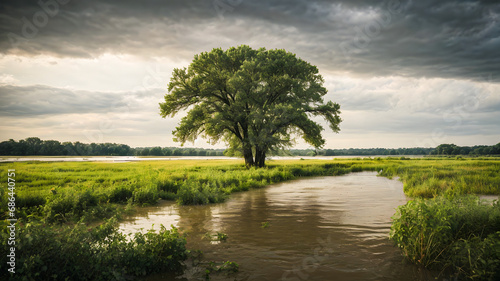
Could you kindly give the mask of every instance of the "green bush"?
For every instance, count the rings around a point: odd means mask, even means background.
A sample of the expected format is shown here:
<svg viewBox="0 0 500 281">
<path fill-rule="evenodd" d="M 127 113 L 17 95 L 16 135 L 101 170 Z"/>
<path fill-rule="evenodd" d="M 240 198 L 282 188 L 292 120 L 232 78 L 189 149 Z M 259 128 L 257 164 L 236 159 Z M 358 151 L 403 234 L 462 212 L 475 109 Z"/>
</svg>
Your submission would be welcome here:
<svg viewBox="0 0 500 281">
<path fill-rule="evenodd" d="M 177 180 L 169 178 L 163 175 L 164 176 L 159 176 L 157 184 L 157 186 L 159 190 L 168 192 L 173 193 L 175 194 L 179 188 L 182 181 L 183 180 Z"/>
<path fill-rule="evenodd" d="M 437 197 L 433 199 L 417 199 L 409 202 L 405 205 L 398 208 L 398 214 L 393 219 L 390 237 L 402 251 L 405 257 L 412 262 L 429 268 L 446 270 L 459 277 L 477 280 L 493 280 L 500 275 L 500 204 L 497 202 L 491 205 L 483 203 L 475 196 L 453 196 L 449 197 Z"/>
<path fill-rule="evenodd" d="M 181 205 L 195 205 L 208 204 L 209 202 L 208 197 L 202 192 L 197 188 L 189 185 L 183 185 L 176 195 L 178 195 L 177 202 Z"/>
<path fill-rule="evenodd" d="M 177 200 L 179 204 L 184 205 L 196 205 L 212 203 L 216 203 L 223 202 L 227 197 L 221 189 L 217 188 L 216 184 L 212 182 L 207 182 L 203 184 L 198 181 L 191 180 L 185 182 L 180 188 L 177 193 L 178 197 Z"/>
<path fill-rule="evenodd" d="M 73 209 L 75 200 L 73 196 L 69 195 L 66 196 L 62 195 L 58 195 L 54 197 L 44 205 L 44 210 L 45 218 L 47 222 L 63 221 L 67 221 L 69 217 L 73 217 Z"/>
<path fill-rule="evenodd" d="M 26 194 L 24 194 L 20 196 L 17 196 L 16 200 L 16 204 L 18 208 L 27 208 L 39 206 L 44 205 L 46 202 L 46 198 L 40 195 Z"/>
<path fill-rule="evenodd" d="M 82 224 L 72 227 L 57 227 L 39 224 L 28 224 L 20 228 L 18 234 L 18 241 L 23 241 L 17 246 L 15 274 L 11 274 L 5 269 L 0 274 L 0 279 L 5 280 L 84 280 L 128 280 L 132 277 L 141 276 L 155 272 L 180 271 L 183 267 L 182 262 L 187 259 L 186 242 L 185 238 L 173 227 L 168 231 L 163 225 L 158 233 L 152 230 L 146 233 L 138 233 L 133 236 L 128 237 L 118 231 L 115 219 L 95 228 L 88 228 Z M 7 255 L 1 255 L 0 261 L 4 266 L 7 262 Z M 3 230 L 1 234 L 2 241 L 7 241 L 8 234 Z M 7 252 L 5 242 L 3 252 Z"/>
<path fill-rule="evenodd" d="M 96 195 L 89 190 L 88 190 L 76 195 L 74 198 L 73 209 L 73 213 L 79 217 L 80 216 L 90 207 L 97 206 L 98 202 L 98 199 Z"/>
<path fill-rule="evenodd" d="M 455 276 L 460 276 L 465 275 L 468 279 L 477 280 L 500 280 L 500 232 L 490 234 L 484 239 L 478 236 L 472 236 L 468 239 L 461 239 L 454 243 L 450 251 L 450 266 L 456 270 Z"/>
<path fill-rule="evenodd" d="M 71 219 L 77 219 L 81 217 L 89 210 L 93 207 L 96 207 L 98 204 L 98 200 L 97 196 L 89 190 L 87 190 L 78 194 L 62 194 L 54 195 L 43 207 L 43 211 L 45 215 L 45 220 L 50 223 L 58 221 L 59 222 L 63 222 L 67 221 Z"/>
<path fill-rule="evenodd" d="M 157 187 L 149 186 L 151 187 L 147 187 L 135 190 L 133 193 L 133 202 L 138 204 L 147 205 L 151 205 L 156 204 L 159 198 L 159 194 L 157 189 L 155 188 Z"/>
<path fill-rule="evenodd" d="M 123 203 L 127 202 L 130 197 L 131 199 L 133 195 L 133 191 L 131 189 L 124 186 L 119 186 L 112 189 L 108 197 L 109 201 L 109 202 L 116 203 Z"/>
<path fill-rule="evenodd" d="M 178 196 L 174 193 L 166 191 L 159 191 L 158 195 L 159 197 L 160 198 L 164 200 L 176 200 Z"/>
</svg>

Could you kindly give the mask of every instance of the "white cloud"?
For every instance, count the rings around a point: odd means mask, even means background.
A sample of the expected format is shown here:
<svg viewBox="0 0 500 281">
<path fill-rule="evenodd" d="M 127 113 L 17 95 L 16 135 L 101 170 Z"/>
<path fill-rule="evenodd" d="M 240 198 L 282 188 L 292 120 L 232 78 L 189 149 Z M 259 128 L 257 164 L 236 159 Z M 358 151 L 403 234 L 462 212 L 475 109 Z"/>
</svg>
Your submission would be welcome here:
<svg viewBox="0 0 500 281">
<path fill-rule="evenodd" d="M 33 57 L 26 57 L 14 55 L 8 55 L 0 57 L 0 73 L 5 73 L 0 76 L 0 83 L 21 85 L 25 86 L 32 85 L 46 85 L 54 87 L 93 91 L 126 91 L 157 88 L 166 88 L 167 83 L 174 68 L 186 65 L 189 62 L 171 57 L 153 57 L 146 59 L 131 55 L 105 54 L 93 59 L 83 58 L 59 58 L 45 55 Z"/>
<path fill-rule="evenodd" d="M 0 85 L 3 84 L 11 84 L 9 85 L 15 84 L 19 82 L 14 76 L 15 75 L 9 74 L 0 74 Z"/>
</svg>

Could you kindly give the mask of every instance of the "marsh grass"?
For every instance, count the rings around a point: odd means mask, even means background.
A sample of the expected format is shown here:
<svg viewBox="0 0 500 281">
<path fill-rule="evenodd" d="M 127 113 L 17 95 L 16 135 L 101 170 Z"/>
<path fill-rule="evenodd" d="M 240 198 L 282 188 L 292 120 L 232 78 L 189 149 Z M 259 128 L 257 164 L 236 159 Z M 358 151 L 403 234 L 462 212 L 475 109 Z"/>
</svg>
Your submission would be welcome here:
<svg viewBox="0 0 500 281">
<path fill-rule="evenodd" d="M 439 270 L 444 274 L 450 274 L 460 279 L 481 280 L 500 280 L 500 205 L 497 200 L 494 204 L 486 204 L 480 201 L 477 196 L 452 195 L 454 196 L 442 196 L 431 199 L 417 199 L 409 202 L 405 205 L 399 207 L 397 215 L 393 219 L 390 237 L 402 251 L 403 255 L 411 262 L 426 267 Z"/>
<path fill-rule="evenodd" d="M 500 162 L 499 158 L 485 158 L 485 160 L 467 159 L 449 159 L 445 158 L 437 159 L 424 159 L 399 161 L 395 160 L 385 161 L 387 165 L 380 175 L 388 177 L 398 176 L 404 184 L 404 191 L 407 196 L 414 197 L 431 198 L 439 195 L 448 193 L 459 194 L 500 194 Z"/>
<path fill-rule="evenodd" d="M 27 242 L 21 261 L 27 265 L 22 271 L 40 275 L 27 275 L 33 280 L 64 280 L 63 276 L 78 276 L 70 280 L 98 280 L 86 273 L 78 274 L 88 264 L 76 257 L 88 258 L 94 265 L 88 265 L 89 272 L 94 272 L 95 266 L 105 264 L 105 280 L 122 280 L 132 276 L 148 274 L 157 271 L 156 266 L 170 271 L 178 267 L 158 263 L 158 259 L 167 257 L 167 261 L 177 264 L 185 259 L 182 240 L 174 228 L 170 233 L 164 228 L 161 233 L 137 234 L 134 244 L 127 244 L 123 237 L 110 226 L 86 229 L 80 222 L 87 223 L 117 216 L 124 210 L 136 206 L 154 205 L 159 199 L 175 200 L 180 204 L 203 204 L 223 202 L 230 194 L 302 177 L 342 175 L 352 172 L 376 171 L 382 176 L 390 178 L 398 176 L 404 184 L 404 190 L 407 195 L 419 198 L 436 197 L 443 194 L 450 198 L 462 194 L 500 194 L 500 158 L 468 159 L 437 158 L 433 159 L 377 158 L 373 159 L 353 159 L 268 161 L 268 167 L 246 169 L 242 161 L 230 160 L 184 160 L 116 163 L 76 162 L 32 162 L 0 163 L 3 170 L 16 169 L 16 209 L 21 226 L 19 239 Z M 494 211 L 466 200 L 456 207 L 457 201 L 423 200 L 419 199 L 400 209 L 400 218 L 394 221 L 392 237 L 411 261 L 426 266 L 443 266 L 471 278 L 475 276 L 495 276 L 494 268 L 499 268 L 500 237 L 497 218 L 498 204 L 491 207 Z M 0 214 L 2 239 L 6 238 L 7 198 L 6 194 L 7 172 L 0 174 L 1 190 Z M 170 247 L 180 250 L 174 255 L 166 255 L 151 248 L 146 240 L 163 249 Z M 53 261 L 60 261 L 59 257 L 66 257 L 65 264 L 67 272 L 55 274 Z M 88 245 L 104 245 L 89 247 L 75 242 L 95 239 Z M 132 260 L 145 260 L 146 264 L 135 265 Z M 127 253 L 123 258 L 120 253 Z"/>
<path fill-rule="evenodd" d="M 94 213 L 97 219 L 108 218 L 117 214 L 111 209 L 119 209 L 119 204 L 154 205 L 159 199 L 168 200 L 175 200 L 180 204 L 203 204 L 224 202 L 231 193 L 267 186 L 271 184 L 303 177 L 346 174 L 351 172 L 368 171 L 381 171 L 380 175 L 391 178 L 397 176 L 403 181 L 405 193 L 409 196 L 428 198 L 447 193 L 470 194 L 500 194 L 500 159 L 491 158 L 486 160 L 437 158 L 437 159 L 378 158 L 370 159 L 305 160 L 269 161 L 268 167 L 246 169 L 241 160 L 187 160 L 116 163 L 74 162 L 54 162 L 4 163 L 0 164 L 3 169 L 16 169 L 17 205 L 21 217 L 38 218 L 47 222 L 57 222 L 78 221 L 84 216 L 90 219 Z M 6 213 L 6 196 L 2 196 L 2 220 Z M 0 179 L 2 183 L 6 183 L 6 173 L 2 173 Z M 2 195 L 6 189 L 2 187 Z"/>
</svg>

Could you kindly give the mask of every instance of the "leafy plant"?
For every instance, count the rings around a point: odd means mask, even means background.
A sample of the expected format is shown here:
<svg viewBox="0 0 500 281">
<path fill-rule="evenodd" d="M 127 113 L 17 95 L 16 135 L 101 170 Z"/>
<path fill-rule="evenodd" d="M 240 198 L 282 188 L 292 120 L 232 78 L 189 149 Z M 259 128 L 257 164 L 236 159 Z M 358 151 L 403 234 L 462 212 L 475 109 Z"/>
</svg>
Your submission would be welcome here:
<svg viewBox="0 0 500 281">
<path fill-rule="evenodd" d="M 16 261 L 16 273 L 9 276 L 7 270 L 0 272 L 0 279 L 6 280 L 126 280 L 133 276 L 143 276 L 154 272 L 179 271 L 183 268 L 182 262 L 187 259 L 186 242 L 185 238 L 173 227 L 168 231 L 163 225 L 158 233 L 153 230 L 144 233 L 137 233 L 129 238 L 117 230 L 117 220 L 113 219 L 95 228 L 89 228 L 83 224 L 78 224 L 73 227 L 59 227 L 36 223 L 29 223 L 21 227 L 18 234 L 18 241 L 23 241 L 17 246 Z M 0 233 L 2 241 L 7 241 L 7 234 L 5 230 Z M 0 260 L 5 265 L 7 261 L 6 255 L 1 255 Z"/>
<path fill-rule="evenodd" d="M 215 234 L 206 233 L 205 236 L 208 239 L 212 241 L 220 241 L 218 242 L 226 241 L 228 239 L 228 235 L 224 233 L 220 232 L 218 232 Z"/>
<path fill-rule="evenodd" d="M 227 261 L 220 263 L 215 262 L 211 261 L 206 267 L 204 276 L 206 281 L 211 279 L 211 274 L 218 273 L 227 273 L 225 274 L 237 273 L 239 270 L 239 266 L 237 263 L 233 262 Z"/>
<path fill-rule="evenodd" d="M 397 215 L 393 219 L 390 237 L 402 251 L 403 255 L 411 262 L 427 267 L 450 272 L 454 275 L 476 280 L 493 280 L 500 275 L 500 205 L 497 201 L 491 205 L 482 203 L 476 196 L 460 196 L 454 195 L 446 197 L 439 197 L 432 199 L 417 199 L 409 202 L 405 205 L 399 207 Z"/>
</svg>

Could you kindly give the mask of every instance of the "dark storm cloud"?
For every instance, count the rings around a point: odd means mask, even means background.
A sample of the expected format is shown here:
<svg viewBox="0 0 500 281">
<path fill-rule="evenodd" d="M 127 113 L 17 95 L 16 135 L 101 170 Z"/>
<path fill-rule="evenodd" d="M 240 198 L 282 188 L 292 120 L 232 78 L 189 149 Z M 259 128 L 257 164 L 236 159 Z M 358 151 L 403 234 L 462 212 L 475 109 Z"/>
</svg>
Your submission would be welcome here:
<svg viewBox="0 0 500 281">
<path fill-rule="evenodd" d="M 135 112 L 143 109 L 140 100 L 145 99 L 153 99 L 155 102 L 160 100 L 164 90 L 160 89 L 153 89 L 146 91 L 142 91 L 126 93 L 96 92 L 80 91 L 64 89 L 40 85 L 30 86 L 20 86 L 0 85 L 0 97 L 2 101 L 0 105 L 0 117 L 33 117 L 50 115 L 99 113 L 104 114 L 111 113 L 115 114 Z"/>
<path fill-rule="evenodd" d="M 39 2 L 51 4 L 46 6 L 39 4 L 35 1 L 7 1 L 0 4 L 1 13 L 0 20 L 1 46 L 3 52 L 7 52 L 34 55 L 46 53 L 58 56 L 83 57 L 94 57 L 106 52 L 123 53 L 136 53 L 166 55 L 164 51 L 176 46 L 176 39 L 178 35 L 178 26 L 201 21 L 204 16 L 198 10 L 203 12 L 210 10 L 205 1 L 93 1 L 43 0 Z M 214 19 L 216 15 L 214 11 L 210 18 Z"/>
<path fill-rule="evenodd" d="M 34 1 L 4 1 L 0 7 L 0 52 L 34 55 L 41 54 L 77 57 L 95 57 L 105 53 L 128 53 L 143 56 L 169 56 L 190 59 L 195 53 L 217 47 L 226 47 L 248 43 L 254 47 L 284 48 L 295 53 L 326 71 L 344 71 L 371 76 L 397 75 L 419 77 L 436 77 L 470 79 L 478 81 L 500 81 L 500 4 L 496 1 L 422 1 L 400 0 L 374 1 L 308 1 L 304 0 L 260 1 L 239 0 L 181 1 L 70 1 L 66 4 L 58 4 L 57 13 L 48 14 L 57 9 L 44 9 Z M 56 0 L 47 0 L 43 3 L 55 3 Z"/>
</svg>

